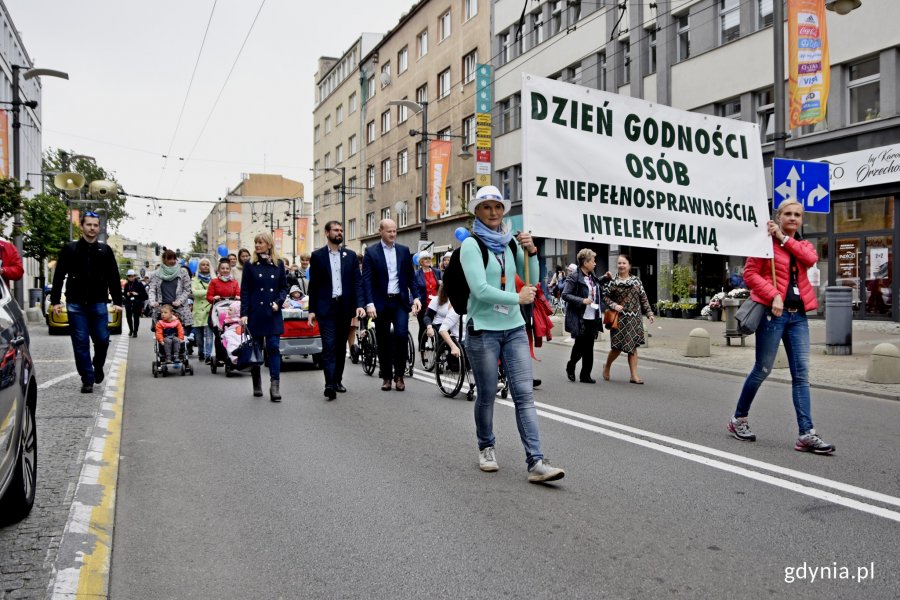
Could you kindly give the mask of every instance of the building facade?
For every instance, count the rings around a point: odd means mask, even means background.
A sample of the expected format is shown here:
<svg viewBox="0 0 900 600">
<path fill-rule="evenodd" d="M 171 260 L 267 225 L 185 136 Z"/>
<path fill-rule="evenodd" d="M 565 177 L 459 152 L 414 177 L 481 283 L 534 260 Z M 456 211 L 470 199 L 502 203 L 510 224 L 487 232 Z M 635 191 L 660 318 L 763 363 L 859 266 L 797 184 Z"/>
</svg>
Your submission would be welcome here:
<svg viewBox="0 0 900 600">
<path fill-rule="evenodd" d="M 771 200 L 771 166 L 774 153 L 773 0 L 643 0 L 624 3 L 551 0 L 528 4 L 524 18 L 519 0 L 498 0 L 493 6 L 494 113 L 493 117 L 494 181 L 514 200 L 513 221 L 521 212 L 521 106 L 520 73 L 524 72 L 669 105 L 675 108 L 758 123 Z M 817 246 L 820 259 L 820 314 L 824 309 L 824 289 L 830 285 L 843 285 L 854 289 L 854 318 L 898 320 L 898 268 L 893 258 L 900 247 L 895 232 L 899 209 L 893 198 L 900 192 L 900 177 L 894 177 L 895 144 L 900 148 L 900 60 L 900 36 L 890 24 L 900 13 L 900 4 L 889 0 L 863 0 L 861 7 L 844 16 L 827 12 L 831 73 L 827 121 L 793 131 L 786 143 L 785 158 L 832 162 L 832 181 L 843 179 L 832 192 L 830 214 L 806 214 L 803 235 Z M 743 257 L 576 243 L 565 240 L 543 240 L 543 270 L 571 262 L 580 247 L 592 247 L 599 253 L 598 269 L 605 270 L 620 251 L 629 252 L 652 300 L 665 298 L 667 283 L 660 273 L 670 273 L 672 264 L 689 266 L 693 281 L 691 296 L 701 305 L 742 273 Z"/>
</svg>

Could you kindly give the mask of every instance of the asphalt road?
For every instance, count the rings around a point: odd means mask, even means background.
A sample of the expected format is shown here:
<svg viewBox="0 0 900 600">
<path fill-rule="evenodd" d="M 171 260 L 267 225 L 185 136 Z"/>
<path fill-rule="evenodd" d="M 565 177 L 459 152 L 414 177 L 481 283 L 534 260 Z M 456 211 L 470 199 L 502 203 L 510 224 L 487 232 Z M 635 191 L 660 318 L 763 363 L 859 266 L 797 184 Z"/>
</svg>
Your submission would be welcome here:
<svg viewBox="0 0 900 600">
<path fill-rule="evenodd" d="M 569 474 L 555 485 L 529 485 L 511 406 L 498 402 L 495 414 L 499 473 L 478 471 L 472 407 L 463 396 L 446 400 L 432 383 L 408 379 L 406 392 L 381 392 L 379 381 L 349 363 L 344 384 L 351 390 L 329 404 L 322 395 L 323 376 L 306 361 L 284 368 L 281 405 L 251 396 L 249 376 L 226 378 L 198 365 L 194 377 L 151 378 L 151 347 L 145 338 L 130 343 L 110 589 L 112 598 L 722 598 L 897 598 L 900 587 L 900 479 L 896 465 L 900 442 L 900 403 L 815 390 L 812 413 L 821 434 L 838 447 L 834 457 L 793 452 L 796 428 L 788 385 L 765 384 L 750 415 L 757 443 L 741 443 L 727 436 L 725 426 L 742 383 L 741 378 L 645 362 L 640 367 L 646 386 L 629 385 L 624 358 L 613 368 L 613 380 L 592 385 L 567 382 L 562 371 L 569 348 L 552 345 L 541 351 L 535 374 L 545 382 L 537 393 L 544 452 Z"/>
</svg>

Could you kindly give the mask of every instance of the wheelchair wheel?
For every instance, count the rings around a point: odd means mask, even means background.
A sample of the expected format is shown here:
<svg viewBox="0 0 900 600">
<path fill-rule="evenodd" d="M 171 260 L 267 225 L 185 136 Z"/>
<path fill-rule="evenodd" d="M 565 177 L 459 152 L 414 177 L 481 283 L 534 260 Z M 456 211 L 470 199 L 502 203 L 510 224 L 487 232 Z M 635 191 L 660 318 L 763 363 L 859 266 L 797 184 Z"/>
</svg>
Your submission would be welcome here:
<svg viewBox="0 0 900 600">
<path fill-rule="evenodd" d="M 460 357 L 456 357 L 452 356 L 449 346 L 441 340 L 438 344 L 435 353 L 435 375 L 437 386 L 446 397 L 453 398 L 458 394 L 463 384 L 465 377 L 466 359 L 464 349 L 460 346 Z"/>
<path fill-rule="evenodd" d="M 158 364 L 155 360 L 152 364 L 152 373 L 154 378 L 158 378 Z"/>
<path fill-rule="evenodd" d="M 420 342 L 420 354 L 422 367 L 428 372 L 433 372 L 435 365 L 435 337 L 430 337 L 426 335 L 423 335 Z"/>
<path fill-rule="evenodd" d="M 412 332 L 408 332 L 407 339 L 407 359 L 406 376 L 411 377 L 413 376 L 415 361 L 415 345 L 413 337 L 411 333 Z"/>
<path fill-rule="evenodd" d="M 361 343 L 362 360 L 361 361 L 363 370 L 367 375 L 371 375 L 374 373 L 377 362 L 377 343 L 374 335 L 374 331 L 371 329 Z"/>
</svg>

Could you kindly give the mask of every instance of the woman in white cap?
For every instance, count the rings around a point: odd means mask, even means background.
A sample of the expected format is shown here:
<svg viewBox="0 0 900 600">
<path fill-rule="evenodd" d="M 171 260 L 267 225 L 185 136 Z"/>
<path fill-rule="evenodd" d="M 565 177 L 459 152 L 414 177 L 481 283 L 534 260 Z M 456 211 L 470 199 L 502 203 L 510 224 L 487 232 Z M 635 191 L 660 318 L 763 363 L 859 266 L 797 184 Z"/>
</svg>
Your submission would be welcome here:
<svg viewBox="0 0 900 600">
<path fill-rule="evenodd" d="M 129 269 L 126 274 L 127 280 L 123 289 L 124 305 L 126 320 L 129 331 L 129 337 L 137 337 L 140 320 L 141 315 L 143 311 L 144 304 L 148 297 L 146 289 L 142 282 L 138 279 L 136 273 L 133 269 Z"/>
<path fill-rule="evenodd" d="M 441 281 L 441 272 L 432 268 L 432 253 L 428 250 L 423 250 L 418 255 L 418 260 L 420 268 L 415 273 L 415 279 L 418 286 L 420 303 L 422 307 L 428 307 L 432 299 L 437 297 L 439 285 Z M 418 346 L 420 354 L 424 352 L 424 337 L 426 333 L 426 325 L 424 321 L 425 314 L 425 310 L 421 310 L 416 314 L 419 327 L 418 332 Z"/>
<path fill-rule="evenodd" d="M 440 266 L 440 270 L 441 272 L 445 271 L 449 264 L 452 255 L 452 251 L 448 251 L 443 255 Z"/>
<path fill-rule="evenodd" d="M 475 217 L 472 237 L 465 239 L 460 250 L 460 260 L 470 291 L 467 307 L 466 349 L 476 384 L 477 397 L 474 408 L 480 470 L 487 472 L 498 471 L 493 430 L 493 411 L 498 378 L 498 361 L 502 360 L 516 412 L 516 423 L 525 452 L 530 482 L 537 483 L 557 480 L 565 477 L 565 471 L 549 465 L 542 452 L 536 411 L 533 399 L 533 373 L 528 339 L 519 305 L 534 303 L 535 294 L 534 285 L 525 285 L 516 293 L 516 274 L 524 279 L 525 261 L 529 261 L 530 274 L 539 274 L 537 250 L 529 233 L 520 233 L 511 248 L 512 234 L 503 222 L 504 215 L 510 211 L 510 203 L 495 186 L 486 186 L 477 190 L 473 210 Z M 487 247 L 488 255 L 486 265 L 478 239 Z"/>
</svg>

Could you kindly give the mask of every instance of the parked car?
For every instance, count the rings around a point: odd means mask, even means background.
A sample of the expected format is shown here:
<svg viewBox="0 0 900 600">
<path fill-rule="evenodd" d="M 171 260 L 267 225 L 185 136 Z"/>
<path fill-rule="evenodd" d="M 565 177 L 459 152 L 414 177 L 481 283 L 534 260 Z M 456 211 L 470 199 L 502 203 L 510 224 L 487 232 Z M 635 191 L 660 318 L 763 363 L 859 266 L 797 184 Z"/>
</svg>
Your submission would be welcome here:
<svg viewBox="0 0 900 600">
<path fill-rule="evenodd" d="M 68 319 L 65 304 L 65 288 L 63 288 L 61 299 L 62 309 L 59 315 L 53 315 L 48 292 L 45 302 L 45 319 L 48 326 L 48 331 L 50 335 L 65 335 L 69 333 Z M 111 301 L 108 305 L 109 331 L 110 335 L 117 335 L 122 333 L 122 326 L 123 312 L 116 311 Z"/>
<path fill-rule="evenodd" d="M 14 523 L 26 517 L 33 506 L 37 479 L 37 440 L 36 417 L 37 387 L 32 358 L 30 354 L 30 339 L 24 316 L 5 282 L 0 280 L 0 363 L 0 524 Z"/>
</svg>

